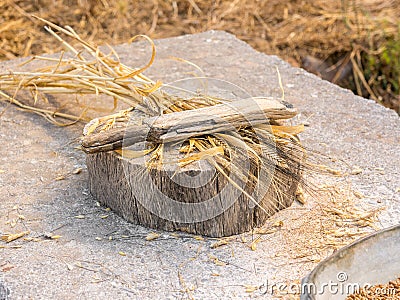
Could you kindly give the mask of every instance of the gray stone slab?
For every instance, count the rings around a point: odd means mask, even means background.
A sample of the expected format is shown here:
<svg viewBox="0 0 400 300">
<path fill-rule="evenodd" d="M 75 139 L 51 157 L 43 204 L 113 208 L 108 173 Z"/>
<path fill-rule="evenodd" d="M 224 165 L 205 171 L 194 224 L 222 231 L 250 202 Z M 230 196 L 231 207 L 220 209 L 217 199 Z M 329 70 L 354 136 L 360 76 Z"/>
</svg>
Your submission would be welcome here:
<svg viewBox="0 0 400 300">
<path fill-rule="evenodd" d="M 182 234 L 177 237 L 162 231 L 159 239 L 149 242 L 144 239 L 151 230 L 129 223 L 98 205 L 88 192 L 84 153 L 74 148 L 83 126 L 57 128 L 38 116 L 9 107 L 0 118 L 0 136 L 2 143 L 0 152 L 0 191 L 1 207 L 0 229 L 2 233 L 10 231 L 10 226 L 4 223 L 17 213 L 25 216 L 24 225 L 18 224 L 20 230 L 29 229 L 33 237 L 50 231 L 63 237 L 56 241 L 21 242 L 22 248 L 0 248 L 1 285 L 9 289 L 13 299 L 163 299 L 188 298 L 209 299 L 268 298 L 268 294 L 246 293 L 245 285 L 261 286 L 269 280 L 284 281 L 302 278 L 316 263 L 304 264 L 279 256 L 280 242 L 279 235 L 260 244 L 257 251 L 251 251 L 246 245 L 238 243 L 214 249 L 210 247 L 214 240 L 201 241 Z M 155 41 L 158 55 L 155 65 L 145 73 L 152 78 L 170 82 L 190 76 L 195 70 L 192 65 L 179 63 L 168 57 L 173 56 L 187 59 L 201 67 L 207 76 L 228 81 L 246 90 L 253 96 L 281 96 L 276 69 L 278 68 L 282 78 L 286 101 L 293 103 L 301 111 L 297 119 L 310 125 L 302 135 L 303 143 L 308 147 L 343 160 L 351 167 L 356 165 L 363 169 L 363 173 L 349 178 L 355 188 L 367 196 L 365 201 L 374 205 L 385 204 L 387 208 L 380 218 L 383 228 L 399 223 L 400 179 L 400 119 L 396 113 L 299 69 L 292 67 L 277 57 L 264 55 L 233 36 L 223 32 L 211 31 L 205 33 Z M 124 63 L 134 66 L 143 65 L 148 55 L 147 50 L 136 45 L 120 45 L 115 48 Z M 79 167 L 85 168 L 81 174 L 68 176 L 65 180 L 55 181 L 57 174 L 70 172 Z M 0 70 L 15 69 L 20 60 L 1 63 Z M 213 255 L 226 262 L 225 266 L 216 265 Z M 84 219 L 76 219 L 76 215 L 85 215 Z M 6 106 L 1 102 L 0 110 Z M 119 255 L 120 250 L 127 256 Z"/>
</svg>

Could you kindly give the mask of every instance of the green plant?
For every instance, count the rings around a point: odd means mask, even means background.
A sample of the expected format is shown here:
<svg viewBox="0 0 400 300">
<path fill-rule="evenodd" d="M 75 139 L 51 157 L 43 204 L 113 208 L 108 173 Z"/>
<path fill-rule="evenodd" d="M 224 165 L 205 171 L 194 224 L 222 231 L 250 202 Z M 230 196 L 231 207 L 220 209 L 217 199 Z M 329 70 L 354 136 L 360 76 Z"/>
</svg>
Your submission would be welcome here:
<svg viewBox="0 0 400 300">
<path fill-rule="evenodd" d="M 392 101 L 399 102 L 400 88 L 400 22 L 399 24 L 397 33 L 390 35 L 385 35 L 367 51 L 363 51 L 363 59 L 362 61 L 365 78 L 374 93 L 379 98 L 376 100 L 391 102 L 388 98 L 392 98 Z"/>
</svg>

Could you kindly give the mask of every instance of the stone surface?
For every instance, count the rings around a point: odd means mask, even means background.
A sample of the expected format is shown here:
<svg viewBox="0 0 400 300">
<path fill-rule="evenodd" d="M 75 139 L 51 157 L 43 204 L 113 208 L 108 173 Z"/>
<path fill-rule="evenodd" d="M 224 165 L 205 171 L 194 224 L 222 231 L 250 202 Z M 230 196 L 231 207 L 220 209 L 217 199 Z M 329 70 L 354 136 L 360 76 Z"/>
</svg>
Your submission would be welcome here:
<svg viewBox="0 0 400 300">
<path fill-rule="evenodd" d="M 0 254 L 1 284 L 10 290 L 13 299 L 173 299 L 177 298 L 226 299 L 253 297 L 268 298 L 268 294 L 246 293 L 246 286 L 261 286 L 269 281 L 284 282 L 304 276 L 315 264 L 282 256 L 280 250 L 283 242 L 278 235 L 259 244 L 257 251 L 251 251 L 247 245 L 237 242 L 218 248 L 209 247 L 216 241 L 209 239 L 203 241 L 184 234 L 172 235 L 163 231 L 158 239 L 146 241 L 145 237 L 151 232 L 145 228 L 130 224 L 114 214 L 96 205 L 96 200 L 88 193 L 84 154 L 74 147 L 84 125 L 66 128 L 55 127 L 39 116 L 8 107 L 0 119 L 0 137 L 2 144 L 0 151 L 0 208 L 2 212 L 0 223 L 0 233 L 30 230 L 32 237 L 50 233 L 63 236 L 57 240 L 50 239 L 37 242 L 18 241 L 10 244 L 1 243 Z M 304 144 L 310 148 L 340 159 L 351 168 L 357 166 L 363 170 L 361 174 L 352 175 L 345 179 L 366 196 L 365 201 L 374 205 L 384 205 L 388 208 L 381 214 L 380 221 L 383 227 L 399 223 L 400 177 L 400 119 L 396 113 L 298 69 L 292 67 L 275 56 L 267 56 L 252 49 L 246 44 L 223 32 L 208 32 L 156 41 L 158 56 L 155 64 L 146 74 L 153 78 L 169 82 L 184 78 L 196 71 L 192 66 L 169 59 L 170 55 L 188 60 L 202 68 L 207 76 L 227 80 L 245 89 L 253 96 L 281 96 L 276 67 L 280 72 L 285 92 L 285 100 L 295 105 L 300 111 L 298 119 L 309 124 L 302 137 Z M 122 45 L 115 47 L 122 61 L 133 66 L 143 65 L 149 53 L 140 45 Z M 21 60 L 1 63 L 0 72 L 15 68 Z M 5 222 L 18 214 L 25 216 L 13 229 Z M 72 173 L 77 168 L 84 168 L 80 174 L 67 176 L 64 180 L 54 180 L 58 175 Z M 278 214 L 277 218 L 290 216 L 287 210 Z M 226 264 L 218 264 L 214 257 Z M 22 248 L 10 248 L 19 244 Z M 0 103 L 1 110 L 7 106 Z"/>
</svg>

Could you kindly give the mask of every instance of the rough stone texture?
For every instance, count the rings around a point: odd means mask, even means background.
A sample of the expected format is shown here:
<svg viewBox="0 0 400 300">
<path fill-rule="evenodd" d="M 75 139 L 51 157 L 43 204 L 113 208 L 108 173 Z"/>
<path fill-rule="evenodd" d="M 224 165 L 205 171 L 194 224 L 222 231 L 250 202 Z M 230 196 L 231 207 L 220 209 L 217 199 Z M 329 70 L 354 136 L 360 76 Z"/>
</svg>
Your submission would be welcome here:
<svg viewBox="0 0 400 300">
<path fill-rule="evenodd" d="M 74 148 L 73 140 L 80 135 L 82 127 L 56 128 L 38 116 L 9 107 L 0 119 L 0 135 L 2 143 L 0 150 L 0 184 L 1 232 L 11 232 L 10 226 L 4 223 L 16 213 L 12 209 L 18 204 L 20 214 L 25 216 L 25 225 L 33 236 L 49 232 L 62 235 L 61 239 L 38 242 L 20 242 L 22 248 L 0 248 L 1 283 L 8 287 L 14 299 L 153 299 L 162 298 L 169 299 L 193 297 L 203 299 L 231 299 L 257 296 L 245 292 L 245 285 L 262 285 L 268 280 L 283 281 L 304 276 L 314 265 L 287 260 L 279 254 L 280 238 L 268 239 L 258 245 L 258 251 L 251 251 L 246 245 L 238 243 L 214 249 L 210 248 L 212 240 L 201 241 L 186 235 L 175 236 L 161 232 L 160 238 L 150 242 L 144 240 L 150 230 L 128 223 L 114 214 L 96 206 L 96 202 L 88 193 L 86 171 L 59 181 L 54 180 L 58 173 L 68 173 L 79 167 L 85 167 L 85 155 Z M 278 66 L 282 77 L 286 101 L 293 103 L 300 111 L 299 119 L 310 124 L 301 138 L 308 147 L 341 159 L 351 166 L 356 165 L 363 169 L 363 174 L 350 176 L 353 186 L 367 196 L 365 202 L 385 204 L 387 209 L 381 216 L 380 222 L 385 227 L 399 222 L 400 178 L 400 120 L 396 113 L 309 74 L 300 69 L 293 68 L 278 58 L 256 52 L 247 45 L 224 32 L 207 32 L 205 33 L 157 41 L 158 59 L 147 75 L 169 82 L 182 78 L 193 71 L 193 67 L 167 59 L 171 55 L 187 59 L 201 67 L 208 76 L 224 79 L 248 90 L 250 94 L 280 97 L 281 93 L 276 72 Z M 148 53 L 134 45 L 121 45 L 115 48 L 125 63 L 132 65 L 143 64 Z M 16 67 L 20 60 L 4 62 L 0 67 L 0 72 Z M 222 267 L 209 259 L 211 254 L 228 263 Z M 19 223 L 14 229 L 25 230 Z M 74 218 L 78 215 L 85 215 L 84 219 Z M 118 255 L 122 250 L 127 256 Z M 84 268 L 76 267 L 77 262 Z"/>
</svg>

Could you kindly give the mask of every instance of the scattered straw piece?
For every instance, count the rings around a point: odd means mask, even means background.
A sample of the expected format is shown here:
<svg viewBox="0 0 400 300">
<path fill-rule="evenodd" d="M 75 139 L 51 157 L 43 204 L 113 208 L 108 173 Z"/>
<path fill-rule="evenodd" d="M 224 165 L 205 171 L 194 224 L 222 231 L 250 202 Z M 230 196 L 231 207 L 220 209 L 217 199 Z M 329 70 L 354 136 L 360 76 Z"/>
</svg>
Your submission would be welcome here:
<svg viewBox="0 0 400 300">
<path fill-rule="evenodd" d="M 358 175 L 362 173 L 363 171 L 364 170 L 357 166 L 354 166 L 351 172 L 351 175 Z"/>
<path fill-rule="evenodd" d="M 220 247 L 224 245 L 227 245 L 229 243 L 227 239 L 221 239 L 217 241 L 210 246 L 210 247 L 214 249 Z"/>
<path fill-rule="evenodd" d="M 244 286 L 245 288 L 246 293 L 252 293 L 259 289 L 259 286 L 250 285 L 246 285 Z"/>
<path fill-rule="evenodd" d="M 19 233 L 13 234 L 5 234 L 1 236 L 1 240 L 5 241 L 7 243 L 11 242 L 29 234 L 31 232 L 27 231 L 24 231 Z"/>
<path fill-rule="evenodd" d="M 340 170 L 334 169 L 328 166 L 324 165 L 317 165 L 315 166 L 321 169 L 319 170 L 325 171 L 333 175 L 338 176 L 342 175 L 342 174 Z"/>
<path fill-rule="evenodd" d="M 356 197 L 360 199 L 365 198 L 364 194 L 358 191 L 354 190 L 353 192 Z"/>
<path fill-rule="evenodd" d="M 151 241 L 156 239 L 160 237 L 160 234 L 159 234 L 155 232 L 152 232 L 148 234 L 145 239 L 147 241 Z"/>
<path fill-rule="evenodd" d="M 216 256 L 209 254 L 209 259 L 215 264 L 219 266 L 225 266 L 226 264 L 226 263 L 219 260 Z"/>
<path fill-rule="evenodd" d="M 67 177 L 64 175 L 60 175 L 58 176 L 53 180 L 58 181 L 63 180 Z"/>
<path fill-rule="evenodd" d="M 76 175 L 81 173 L 83 169 L 84 168 L 79 168 L 81 167 L 77 168 L 72 172 L 72 173 Z"/>
</svg>

